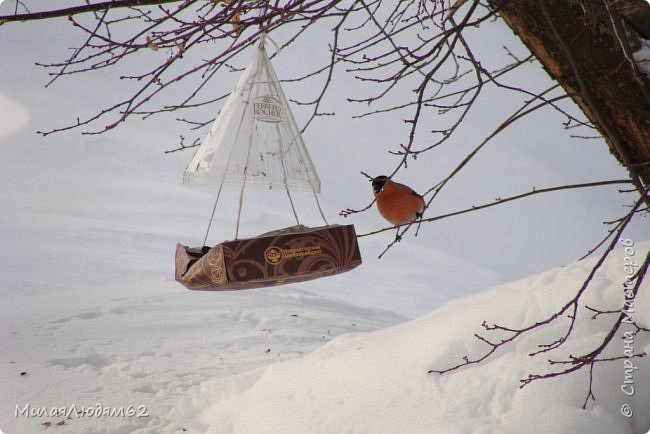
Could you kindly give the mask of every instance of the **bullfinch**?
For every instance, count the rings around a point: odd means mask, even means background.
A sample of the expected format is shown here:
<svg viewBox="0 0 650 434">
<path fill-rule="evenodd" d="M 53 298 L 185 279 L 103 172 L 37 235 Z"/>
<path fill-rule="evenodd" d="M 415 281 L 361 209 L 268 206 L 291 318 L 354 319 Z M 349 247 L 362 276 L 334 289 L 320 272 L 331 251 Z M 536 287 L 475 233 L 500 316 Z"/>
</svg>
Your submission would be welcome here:
<svg viewBox="0 0 650 434">
<path fill-rule="evenodd" d="M 378 211 L 387 221 L 396 226 L 410 223 L 421 217 L 425 206 L 425 202 L 422 196 L 421 196 L 408 186 L 394 182 L 388 176 L 378 176 L 372 179 L 372 186 L 376 200 Z"/>
</svg>

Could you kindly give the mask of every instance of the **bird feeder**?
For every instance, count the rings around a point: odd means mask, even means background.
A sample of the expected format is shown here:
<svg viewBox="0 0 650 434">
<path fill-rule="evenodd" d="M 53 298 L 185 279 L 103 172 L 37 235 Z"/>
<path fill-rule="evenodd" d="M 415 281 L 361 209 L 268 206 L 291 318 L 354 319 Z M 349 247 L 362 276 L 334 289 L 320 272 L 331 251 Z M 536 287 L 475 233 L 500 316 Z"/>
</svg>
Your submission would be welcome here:
<svg viewBox="0 0 650 434">
<path fill-rule="evenodd" d="M 353 225 L 329 225 L 319 204 L 320 180 L 308 152 L 266 51 L 263 35 L 253 57 L 184 172 L 183 182 L 189 185 L 208 184 L 217 186 L 216 198 L 202 247 L 193 247 L 177 244 L 175 279 L 189 289 L 208 290 L 230 290 L 254 288 L 309 280 L 347 271 L 361 264 L 361 258 Z M 239 239 L 240 220 L 244 190 L 248 186 L 285 189 L 297 225 L 270 231 L 253 238 Z M 235 238 L 212 246 L 205 245 L 224 184 L 236 184 L 240 189 Z M 294 191 L 311 193 L 325 225 L 318 227 L 306 227 L 300 223 L 292 198 Z"/>
</svg>

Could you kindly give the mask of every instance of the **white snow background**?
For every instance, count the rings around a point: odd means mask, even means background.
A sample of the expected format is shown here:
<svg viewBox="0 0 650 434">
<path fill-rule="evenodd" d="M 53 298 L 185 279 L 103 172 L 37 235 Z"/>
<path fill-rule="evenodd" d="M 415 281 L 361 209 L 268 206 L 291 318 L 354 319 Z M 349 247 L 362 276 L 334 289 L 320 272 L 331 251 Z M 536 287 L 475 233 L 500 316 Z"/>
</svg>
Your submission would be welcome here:
<svg viewBox="0 0 650 434">
<path fill-rule="evenodd" d="M 558 368 L 545 362 L 587 352 L 603 338 L 613 316 L 593 314 L 581 307 L 571 341 L 552 353 L 531 357 L 527 354 L 565 333 L 566 317 L 501 349 L 481 365 L 440 376 L 427 373 L 482 354 L 489 348 L 473 334 L 499 339 L 481 329 L 482 320 L 510 327 L 529 325 L 559 309 L 582 283 L 596 259 L 572 263 L 606 233 L 602 221 L 620 217 L 631 200 L 613 187 L 558 193 L 423 226 L 418 238 L 408 236 L 379 261 L 377 257 L 393 233 L 360 239 L 364 264 L 350 273 L 301 284 L 229 293 L 190 292 L 172 280 L 175 242 L 197 245 L 201 241 L 214 196 L 210 189 L 183 187 L 179 181 L 192 151 L 165 155 L 188 131 L 171 116 L 131 122 L 101 136 L 81 136 L 78 131 L 39 137 L 34 131 L 60 126 L 88 114 L 127 93 L 111 71 L 61 81 L 45 90 L 46 74 L 33 63 L 60 60 L 80 39 L 63 20 L 53 23 L 9 24 L 0 27 L 0 231 L 0 427 L 4 433 L 429 433 L 646 433 L 650 427 L 650 365 L 646 358 L 633 360 L 634 396 L 620 391 L 626 375 L 624 361 L 604 362 L 594 367 L 594 398 L 582 411 L 589 384 L 588 370 L 518 388 L 522 377 Z M 428 212 L 438 214 L 539 187 L 626 177 L 601 140 L 571 140 L 557 113 L 549 110 L 499 136 Z M 304 137 L 323 182 L 322 202 L 331 223 L 355 223 L 359 234 L 386 226 L 374 210 L 344 219 L 336 216 L 340 209 L 365 206 L 371 198 L 370 186 L 358 172 L 389 173 L 395 161 L 386 153 L 404 140 L 404 123 L 399 115 L 351 120 L 361 109 L 341 102 L 358 88 L 344 77 L 325 104 L 338 115 L 319 119 Z M 521 98 L 497 96 L 474 114 L 452 147 L 415 160 L 398 178 L 420 191 L 447 173 L 470 148 L 515 109 Z M 244 236 L 292 224 L 283 195 L 252 193 L 244 208 Z M 605 310 L 619 308 L 623 302 L 624 250 L 610 256 L 590 288 L 584 303 Z M 501 45 L 526 53 L 501 22 L 486 24 L 477 43 L 486 63 L 503 57 Z M 283 51 L 273 62 L 279 77 L 292 77 L 315 65 L 309 44 L 322 35 L 312 34 L 305 43 Z M 123 417 L 37 415 L 39 408 L 71 410 L 72 406 L 108 410 L 132 407 L 134 413 Z M 635 258 L 642 258 L 648 250 L 648 219 L 634 223 L 625 235 L 634 241 Z M 233 237 L 233 210 L 221 209 L 211 238 L 214 242 Z M 635 301 L 634 319 L 647 328 L 650 315 L 649 286 L 646 282 Z M 521 80 L 543 88 L 551 82 L 534 63 L 520 73 Z M 231 89 L 238 78 L 226 73 L 215 85 L 215 96 Z M 313 88 L 286 84 L 285 94 L 309 99 Z M 636 353 L 650 352 L 649 334 L 640 333 L 633 342 Z M 308 199 L 297 199 L 309 224 L 318 224 Z M 603 357 L 623 354 L 624 343 L 617 337 Z M 300 124 L 308 115 L 299 107 L 292 107 Z M 620 414 L 625 403 L 634 411 L 629 419 Z M 218 106 L 204 111 L 204 118 L 213 117 Z"/>
</svg>

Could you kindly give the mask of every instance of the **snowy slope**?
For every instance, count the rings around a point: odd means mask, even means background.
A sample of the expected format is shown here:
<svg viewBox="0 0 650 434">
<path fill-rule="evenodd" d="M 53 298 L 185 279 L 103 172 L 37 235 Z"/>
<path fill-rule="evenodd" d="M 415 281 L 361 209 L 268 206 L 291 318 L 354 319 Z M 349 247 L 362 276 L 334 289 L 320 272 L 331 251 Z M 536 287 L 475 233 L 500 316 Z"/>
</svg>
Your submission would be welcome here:
<svg viewBox="0 0 650 434">
<path fill-rule="evenodd" d="M 581 410 L 588 388 L 588 373 L 584 370 L 569 377 L 539 381 L 519 390 L 519 380 L 528 374 L 549 372 L 546 359 L 581 354 L 599 342 L 612 316 L 590 319 L 592 314 L 581 308 L 570 343 L 549 355 L 527 356 L 540 343 L 549 343 L 565 332 L 566 318 L 524 337 L 502 349 L 482 365 L 439 376 L 426 371 L 452 366 L 464 355 L 475 357 L 483 354 L 487 346 L 473 338 L 473 332 L 496 339 L 481 329 L 482 320 L 512 327 L 524 326 L 553 312 L 582 281 L 595 261 L 591 259 L 454 300 L 426 315 L 408 322 L 393 313 L 333 301 L 289 286 L 218 294 L 180 290 L 175 282 L 157 280 L 21 297 L 0 306 L 0 355 L 3 361 L 0 377 L 4 390 L 0 404 L 0 426 L 5 433 L 202 433 L 499 433 L 646 433 L 650 428 L 650 364 L 647 359 L 632 359 L 634 396 L 623 395 L 620 388 L 626 374 L 623 360 L 598 364 L 594 370 L 594 401 Z M 619 251 L 607 261 L 584 300 L 588 305 L 606 310 L 619 307 L 622 299 L 623 252 Z M 647 328 L 650 315 L 650 286 L 647 282 L 634 302 L 633 318 Z M 82 406 L 105 411 L 133 406 L 132 417 L 80 416 Z M 650 335 L 638 334 L 632 343 L 636 352 L 650 352 Z M 605 357 L 623 354 L 623 341 L 615 339 Z M 39 408 L 70 411 L 76 411 L 69 419 L 60 413 L 38 414 Z M 620 408 L 627 403 L 633 411 L 633 418 L 622 417 Z M 637 257 L 644 255 L 650 243 L 635 245 Z"/>
<path fill-rule="evenodd" d="M 426 373 L 430 370 L 453 366 L 464 355 L 474 358 L 487 351 L 486 345 L 473 337 L 474 332 L 495 340 L 500 336 L 487 333 L 479 327 L 482 320 L 511 327 L 524 327 L 553 313 L 581 283 L 596 260 L 588 260 L 456 300 L 421 318 L 380 331 L 342 336 L 304 357 L 232 377 L 210 381 L 192 389 L 171 414 L 171 419 L 194 432 L 225 433 L 451 433 L 600 433 L 604 434 L 645 433 L 650 429 L 650 364 L 647 358 L 620 360 L 598 364 L 594 370 L 594 402 L 590 402 L 586 410 L 581 409 L 588 390 L 588 369 L 566 377 L 535 382 L 520 390 L 518 381 L 529 374 L 550 372 L 545 360 L 585 354 L 601 341 L 612 316 L 606 314 L 593 321 L 592 313 L 581 307 L 571 340 L 558 350 L 534 357 L 527 356 L 541 344 L 550 343 L 563 334 L 568 323 L 565 319 L 527 335 L 504 348 L 483 364 L 443 375 Z M 600 273 L 584 301 L 590 306 L 604 310 L 617 308 L 622 302 L 623 256 L 620 250 Z M 646 283 L 635 301 L 633 317 L 643 326 L 650 326 L 650 284 Z M 629 397 L 621 391 L 625 373 L 625 363 L 635 366 L 631 380 L 636 387 L 634 395 Z M 634 351 L 650 353 L 650 335 L 638 334 L 633 343 Z M 603 358 L 623 354 L 623 343 L 615 338 Z M 627 418 L 620 413 L 625 403 L 633 410 L 633 417 Z M 639 257 L 648 250 L 648 243 L 638 248 Z M 624 325 L 620 333 L 634 329 Z"/>
</svg>

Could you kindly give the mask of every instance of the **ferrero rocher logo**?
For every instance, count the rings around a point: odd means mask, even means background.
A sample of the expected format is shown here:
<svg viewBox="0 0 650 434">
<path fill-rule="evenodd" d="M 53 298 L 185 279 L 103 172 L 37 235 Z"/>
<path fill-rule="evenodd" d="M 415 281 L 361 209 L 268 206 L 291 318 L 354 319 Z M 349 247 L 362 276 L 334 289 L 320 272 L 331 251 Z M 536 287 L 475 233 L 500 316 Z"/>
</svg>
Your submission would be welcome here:
<svg viewBox="0 0 650 434">
<path fill-rule="evenodd" d="M 270 246 L 265 250 L 264 255 L 266 262 L 272 265 L 276 265 L 282 261 L 284 255 L 282 249 L 274 246 Z"/>
<path fill-rule="evenodd" d="M 283 118 L 282 105 L 279 100 L 269 95 L 256 97 L 252 102 L 253 115 L 255 119 L 265 122 L 276 123 L 281 122 Z"/>
</svg>

